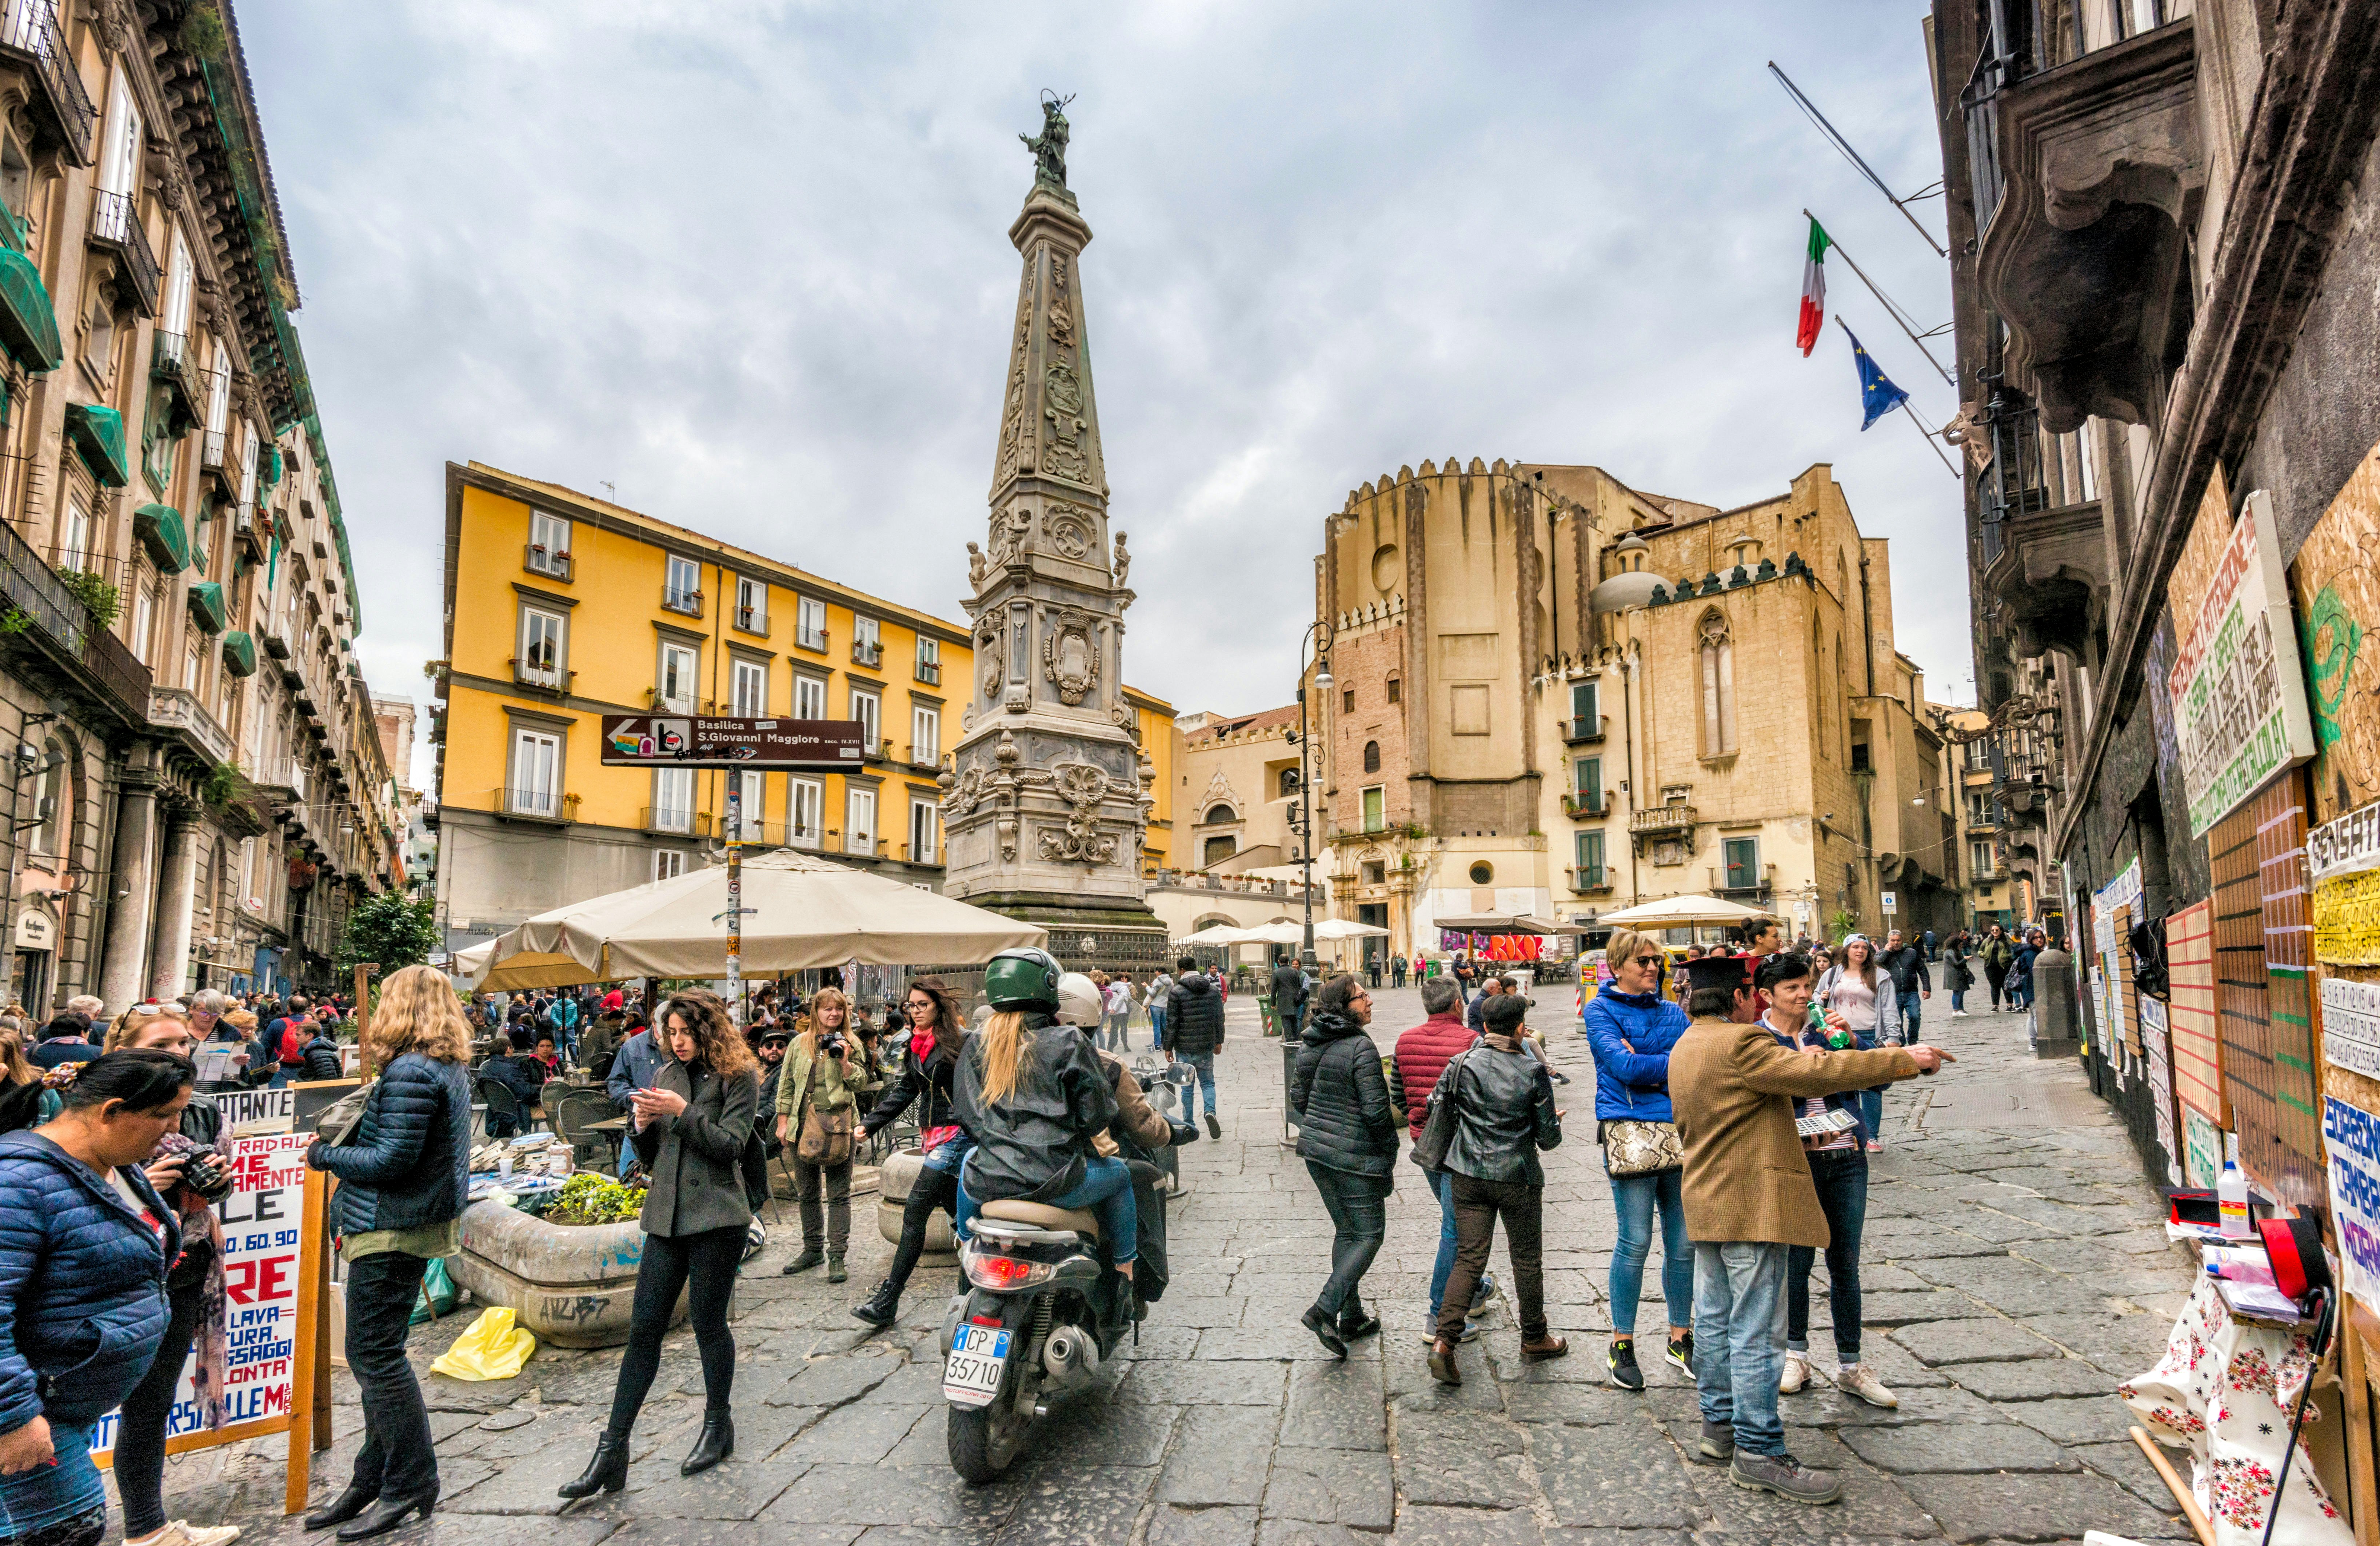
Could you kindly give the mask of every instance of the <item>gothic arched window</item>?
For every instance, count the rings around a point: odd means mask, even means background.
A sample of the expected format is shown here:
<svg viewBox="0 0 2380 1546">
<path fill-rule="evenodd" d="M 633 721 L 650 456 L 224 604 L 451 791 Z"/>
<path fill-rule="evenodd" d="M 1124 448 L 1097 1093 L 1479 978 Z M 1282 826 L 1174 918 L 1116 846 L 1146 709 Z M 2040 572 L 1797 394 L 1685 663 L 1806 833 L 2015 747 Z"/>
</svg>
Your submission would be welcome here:
<svg viewBox="0 0 2380 1546">
<path fill-rule="evenodd" d="M 1363 771 L 1367 774 L 1379 772 L 1381 766 L 1380 751 L 1378 742 L 1374 741 L 1366 743 L 1363 751 Z"/>
<path fill-rule="evenodd" d="M 1218 803 L 1208 810 L 1204 818 L 1204 824 L 1210 825 L 1227 824 L 1237 820 L 1236 814 L 1229 804 Z"/>
<path fill-rule="evenodd" d="M 1735 696 L 1732 677 L 1732 644 L 1726 618 L 1715 609 L 1704 615 L 1698 627 L 1703 702 L 1703 755 L 1709 758 L 1726 755 L 1737 751 Z"/>
</svg>

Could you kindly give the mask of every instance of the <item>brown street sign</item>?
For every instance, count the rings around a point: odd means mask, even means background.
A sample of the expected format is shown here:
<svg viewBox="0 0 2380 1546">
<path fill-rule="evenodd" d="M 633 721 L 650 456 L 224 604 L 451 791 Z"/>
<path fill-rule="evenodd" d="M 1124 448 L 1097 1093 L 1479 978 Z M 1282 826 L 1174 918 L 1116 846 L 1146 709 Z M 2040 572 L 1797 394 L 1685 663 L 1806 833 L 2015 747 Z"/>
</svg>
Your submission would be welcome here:
<svg viewBox="0 0 2380 1546">
<path fill-rule="evenodd" d="M 671 766 L 736 767 L 757 770 L 827 770 L 858 767 L 864 758 L 863 724 L 854 720 L 636 715 L 604 715 L 601 722 L 601 764 L 607 767 Z"/>
</svg>

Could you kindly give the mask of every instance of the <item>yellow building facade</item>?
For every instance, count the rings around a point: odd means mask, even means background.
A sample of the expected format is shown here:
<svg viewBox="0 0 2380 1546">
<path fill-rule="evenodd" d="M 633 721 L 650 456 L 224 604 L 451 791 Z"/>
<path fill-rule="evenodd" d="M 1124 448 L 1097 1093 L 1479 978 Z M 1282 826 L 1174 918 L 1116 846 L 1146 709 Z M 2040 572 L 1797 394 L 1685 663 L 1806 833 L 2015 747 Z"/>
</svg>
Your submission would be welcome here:
<svg viewBox="0 0 2380 1546">
<path fill-rule="evenodd" d="M 939 889 L 943 862 L 937 777 L 958 733 L 974 671 L 969 629 L 602 500 L 475 463 L 447 466 L 445 658 L 433 665 L 446 699 L 431 728 L 439 750 L 441 920 L 455 947 L 559 905 L 682 873 L 711 862 L 726 838 L 728 778 L 740 778 L 744 841 L 799 848 Z M 601 717 L 657 712 L 856 720 L 865 726 L 866 758 L 859 771 L 801 773 L 601 767 Z M 1162 861 L 1172 820 L 1163 790 L 1173 761 L 1171 706 L 1131 691 L 1138 728 L 1160 775 L 1148 852 L 1151 867 Z"/>
</svg>

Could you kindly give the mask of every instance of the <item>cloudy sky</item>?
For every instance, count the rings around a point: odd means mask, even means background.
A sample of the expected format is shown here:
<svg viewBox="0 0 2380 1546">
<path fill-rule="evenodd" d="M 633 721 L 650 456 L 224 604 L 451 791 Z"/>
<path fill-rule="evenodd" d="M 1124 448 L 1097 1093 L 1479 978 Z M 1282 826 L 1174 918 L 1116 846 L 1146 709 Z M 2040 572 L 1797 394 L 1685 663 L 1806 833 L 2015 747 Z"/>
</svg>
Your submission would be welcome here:
<svg viewBox="0 0 2380 1546">
<path fill-rule="evenodd" d="M 1018 260 L 1004 235 L 1032 175 L 1016 133 L 1038 128 L 1040 87 L 1075 92 L 1071 180 L 1096 236 L 1082 270 L 1115 517 L 1136 552 L 1128 678 L 1185 709 L 1252 710 L 1290 697 L 1321 520 L 1366 478 L 1447 455 L 1598 464 L 1635 486 L 1725 506 L 1771 495 L 1810 463 L 1831 461 L 1866 532 L 1892 538 L 1899 646 L 1930 670 L 1933 696 L 1971 697 L 1957 485 L 1903 416 L 1862 433 L 1854 366 L 1837 330 L 1806 362 L 1791 346 L 1808 206 L 1887 291 L 1929 323 L 1948 318 L 1946 267 L 1812 128 L 1764 69 L 1778 59 L 1903 194 L 1939 176 L 1916 3 L 1658 4 L 766 5 L 599 0 L 239 0 L 238 14 L 305 301 L 299 319 L 364 587 L 363 659 L 375 690 L 424 696 L 421 663 L 438 656 L 443 463 L 474 459 L 595 492 L 915 606 L 959 618 L 965 539 L 981 536 Z M 1950 417 L 1951 392 L 1838 261 L 1832 300 L 1930 424 Z"/>
</svg>

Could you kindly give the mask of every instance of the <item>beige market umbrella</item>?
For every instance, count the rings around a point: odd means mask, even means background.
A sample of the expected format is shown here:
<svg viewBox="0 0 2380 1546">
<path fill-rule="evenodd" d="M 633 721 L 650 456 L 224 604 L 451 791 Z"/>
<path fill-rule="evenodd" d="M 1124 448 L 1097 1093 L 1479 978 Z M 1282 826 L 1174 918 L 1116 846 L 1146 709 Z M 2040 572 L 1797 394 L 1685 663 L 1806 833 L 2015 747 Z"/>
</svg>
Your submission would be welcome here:
<svg viewBox="0 0 2380 1546">
<path fill-rule="evenodd" d="M 1178 945 L 1194 946 L 1222 947 L 1249 942 L 1252 936 L 1247 930 L 1226 924 L 1214 924 L 1175 941 Z"/>
<path fill-rule="evenodd" d="M 1045 944 L 1046 930 L 896 880 L 790 850 L 780 850 L 746 861 L 741 869 L 743 920 L 740 969 L 747 977 L 770 977 L 798 970 L 863 964 L 961 963 L 983 960 L 1002 949 Z M 473 986 L 482 990 L 541 987 L 644 976 L 710 979 L 725 976 L 726 870 L 713 866 L 550 911 L 526 922 L 492 942 Z"/>
<path fill-rule="evenodd" d="M 1318 941 L 1387 936 L 1391 931 L 1384 927 L 1343 920 L 1330 920 L 1315 924 L 1315 935 Z"/>
<path fill-rule="evenodd" d="M 1774 914 L 1708 895 L 1695 895 L 1664 899 L 1636 905 L 1604 915 L 1591 926 L 1641 929 L 1677 927 L 1698 924 L 1738 924 Z M 1575 932 L 1588 925 L 1572 924 L 1568 931 Z"/>
</svg>

